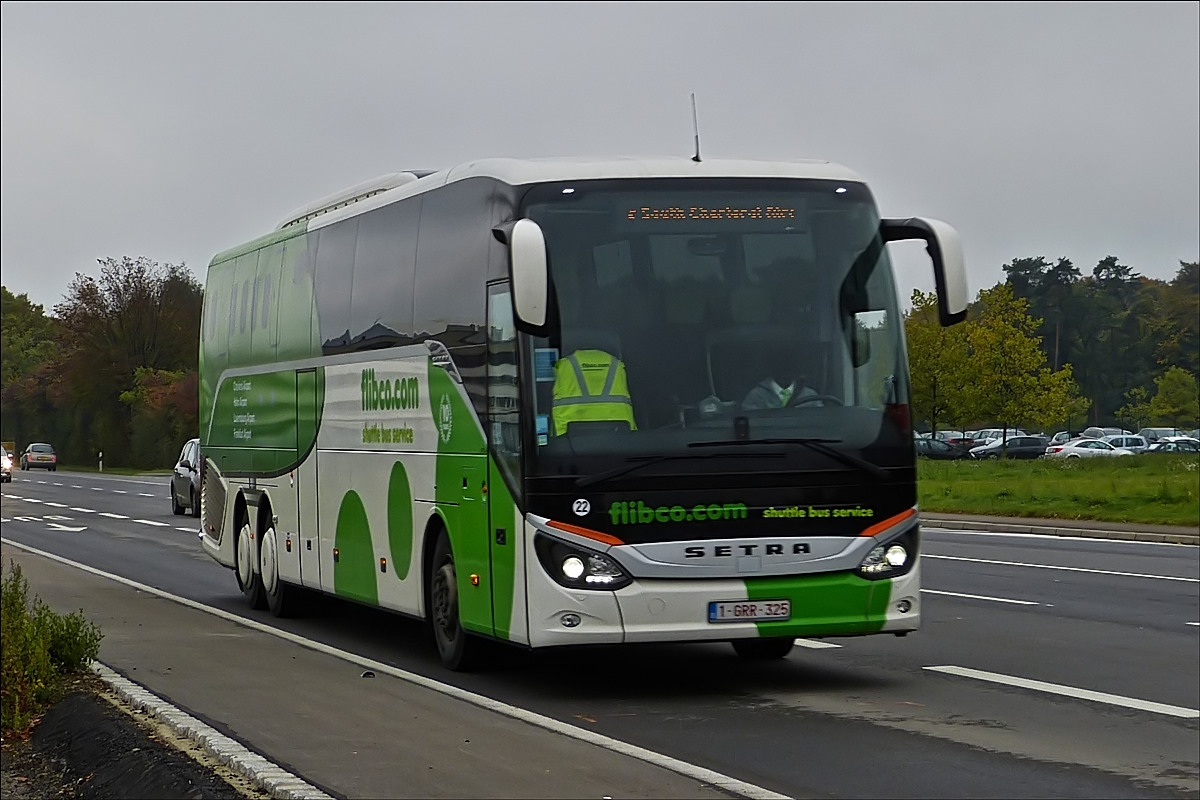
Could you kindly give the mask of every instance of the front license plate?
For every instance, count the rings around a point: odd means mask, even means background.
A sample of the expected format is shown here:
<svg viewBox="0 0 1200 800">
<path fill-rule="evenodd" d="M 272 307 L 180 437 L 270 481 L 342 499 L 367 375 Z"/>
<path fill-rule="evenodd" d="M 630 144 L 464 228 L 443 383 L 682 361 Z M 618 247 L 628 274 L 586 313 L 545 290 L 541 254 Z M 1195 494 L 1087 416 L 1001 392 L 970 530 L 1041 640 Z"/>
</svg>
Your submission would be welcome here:
<svg viewBox="0 0 1200 800">
<path fill-rule="evenodd" d="M 710 602 L 708 608 L 708 619 L 709 623 L 790 620 L 790 600 L 747 601 L 718 601 Z"/>
</svg>

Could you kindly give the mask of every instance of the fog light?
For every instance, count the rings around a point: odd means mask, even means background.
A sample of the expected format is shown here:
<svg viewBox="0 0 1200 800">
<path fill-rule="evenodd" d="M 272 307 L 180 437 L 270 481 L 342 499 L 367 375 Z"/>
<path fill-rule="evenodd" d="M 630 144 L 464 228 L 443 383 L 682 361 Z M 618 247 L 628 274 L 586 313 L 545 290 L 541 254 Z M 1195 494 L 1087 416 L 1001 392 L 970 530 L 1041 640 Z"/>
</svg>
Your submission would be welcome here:
<svg viewBox="0 0 1200 800">
<path fill-rule="evenodd" d="M 899 613 L 904 614 L 909 612 L 912 608 L 912 604 L 909 600 L 905 599 L 898 602 L 896 606 Z"/>
<path fill-rule="evenodd" d="M 584 572 L 585 566 L 581 558 L 573 555 L 566 558 L 562 561 L 561 568 L 563 575 L 569 579 L 574 580 L 578 579 Z"/>
<path fill-rule="evenodd" d="M 578 626 L 581 622 L 581 618 L 579 615 L 572 613 L 565 613 L 560 618 L 561 625 L 566 628 L 573 628 Z"/>
</svg>

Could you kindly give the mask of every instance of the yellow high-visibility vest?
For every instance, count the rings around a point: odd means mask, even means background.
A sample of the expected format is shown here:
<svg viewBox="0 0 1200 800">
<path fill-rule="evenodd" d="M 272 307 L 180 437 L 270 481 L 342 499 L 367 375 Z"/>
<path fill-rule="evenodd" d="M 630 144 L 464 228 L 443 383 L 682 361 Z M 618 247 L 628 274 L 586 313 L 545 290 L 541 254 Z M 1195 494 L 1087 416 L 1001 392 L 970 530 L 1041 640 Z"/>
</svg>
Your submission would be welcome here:
<svg viewBox="0 0 1200 800">
<path fill-rule="evenodd" d="M 581 421 L 626 421 L 632 430 L 636 430 L 624 363 L 602 350 L 579 350 L 556 362 L 552 409 L 555 435 L 564 435 L 569 423 Z"/>
</svg>

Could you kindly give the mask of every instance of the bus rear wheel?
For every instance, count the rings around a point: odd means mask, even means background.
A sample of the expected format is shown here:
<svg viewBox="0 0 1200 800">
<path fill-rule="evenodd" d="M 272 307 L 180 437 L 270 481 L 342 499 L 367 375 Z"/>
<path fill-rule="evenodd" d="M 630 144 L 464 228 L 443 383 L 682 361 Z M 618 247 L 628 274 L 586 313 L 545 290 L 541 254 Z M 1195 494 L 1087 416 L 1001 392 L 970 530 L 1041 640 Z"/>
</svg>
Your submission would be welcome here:
<svg viewBox="0 0 1200 800">
<path fill-rule="evenodd" d="M 795 640 L 791 638 L 762 638 L 760 639 L 747 639 L 733 640 L 731 644 L 736 653 L 743 659 L 761 661 L 785 658 L 793 649 Z"/>
<path fill-rule="evenodd" d="M 300 613 L 303 589 L 288 583 L 281 579 L 279 575 L 278 552 L 278 543 L 276 531 L 272 526 L 260 535 L 260 576 L 267 607 L 274 616 L 282 618 L 294 616 Z"/>
<path fill-rule="evenodd" d="M 471 640 L 461 625 L 459 610 L 457 579 L 453 553 L 447 536 L 444 532 L 438 535 L 428 574 L 430 623 L 440 659 L 450 670 L 463 671 L 470 669 L 478 643 Z"/>
<path fill-rule="evenodd" d="M 237 536 L 235 547 L 235 571 L 239 587 L 250 607 L 256 610 L 266 608 L 267 604 L 261 577 L 254 569 L 257 559 L 253 533 L 249 522 L 243 522 Z"/>
</svg>

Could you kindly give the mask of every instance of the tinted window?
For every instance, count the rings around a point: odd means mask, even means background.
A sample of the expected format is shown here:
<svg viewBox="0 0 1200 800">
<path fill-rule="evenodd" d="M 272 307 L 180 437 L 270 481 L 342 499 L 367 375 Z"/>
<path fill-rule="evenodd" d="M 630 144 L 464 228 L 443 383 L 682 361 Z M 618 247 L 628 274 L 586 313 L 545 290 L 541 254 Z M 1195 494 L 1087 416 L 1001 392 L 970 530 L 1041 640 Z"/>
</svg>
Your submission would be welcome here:
<svg viewBox="0 0 1200 800">
<path fill-rule="evenodd" d="M 354 256 L 356 247 L 357 219 L 348 219 L 319 230 L 317 234 L 317 262 L 315 280 L 315 291 L 322 346 L 324 352 L 342 352 L 348 347 L 350 335 L 350 312 Z"/>
<path fill-rule="evenodd" d="M 256 361 L 263 362 L 273 361 L 277 358 L 278 342 L 278 317 L 277 308 L 282 264 L 283 244 L 279 243 L 271 246 L 260 252 L 256 273 L 251 338 L 252 347 Z"/>
<path fill-rule="evenodd" d="M 471 327 L 483 329 L 485 317 L 485 293 L 483 281 L 487 271 L 490 243 L 495 241 L 491 232 L 491 181 L 473 179 L 452 184 L 423 197 L 421 212 L 421 235 L 418 244 L 414 299 L 414 328 L 416 333 L 426 332 L 439 337 L 450 347 L 460 343 Z"/>
<path fill-rule="evenodd" d="M 353 349 L 367 349 L 394 345 L 407 341 L 413 330 L 413 288 L 418 226 L 421 201 L 419 197 L 398 202 L 372 211 L 360 218 L 355 254 L 349 328 Z"/>
</svg>

